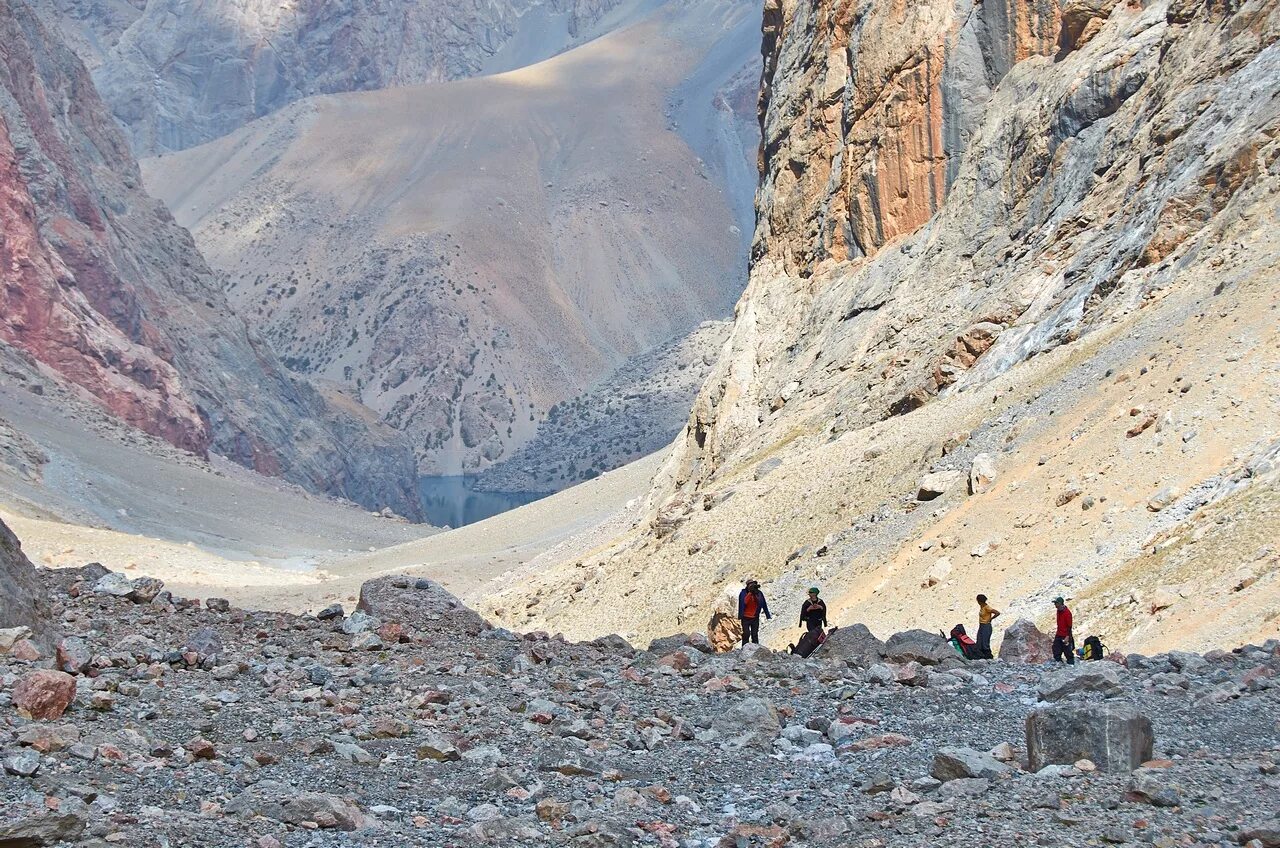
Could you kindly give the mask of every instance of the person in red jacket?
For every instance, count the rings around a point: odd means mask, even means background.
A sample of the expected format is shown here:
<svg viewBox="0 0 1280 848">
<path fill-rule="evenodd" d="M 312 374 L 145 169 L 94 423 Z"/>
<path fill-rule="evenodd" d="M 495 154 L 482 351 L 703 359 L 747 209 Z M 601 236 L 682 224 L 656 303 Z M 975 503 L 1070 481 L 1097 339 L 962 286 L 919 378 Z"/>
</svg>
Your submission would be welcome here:
<svg viewBox="0 0 1280 848">
<path fill-rule="evenodd" d="M 742 624 L 742 644 L 758 643 L 759 626 L 761 614 L 770 619 L 771 617 L 766 600 L 757 581 L 753 580 L 748 580 L 745 587 L 740 593 L 738 601 L 738 617 Z"/>
<path fill-rule="evenodd" d="M 1053 602 L 1057 610 L 1056 619 L 1056 628 L 1053 646 L 1054 662 L 1060 662 L 1064 661 L 1069 665 L 1074 665 L 1075 659 L 1074 639 L 1072 630 L 1073 622 L 1071 610 L 1066 606 L 1064 598 L 1060 596 L 1055 598 Z"/>
</svg>

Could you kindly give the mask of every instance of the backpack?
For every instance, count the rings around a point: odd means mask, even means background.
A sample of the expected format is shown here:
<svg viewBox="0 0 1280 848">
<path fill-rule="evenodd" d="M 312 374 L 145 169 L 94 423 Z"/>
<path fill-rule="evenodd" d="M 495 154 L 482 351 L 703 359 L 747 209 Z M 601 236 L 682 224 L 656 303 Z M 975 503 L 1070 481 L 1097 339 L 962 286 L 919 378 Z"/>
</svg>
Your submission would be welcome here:
<svg viewBox="0 0 1280 848">
<path fill-rule="evenodd" d="M 1085 639 L 1081 652 L 1081 656 L 1084 660 L 1089 661 L 1101 660 L 1105 657 L 1106 647 L 1099 637 L 1094 634 Z"/>
<path fill-rule="evenodd" d="M 967 660 L 982 659 L 976 642 L 968 636 L 963 625 L 959 624 L 952 629 L 948 640 L 960 656 Z"/>
<path fill-rule="evenodd" d="M 826 634 L 819 628 L 818 630 L 806 632 L 800 639 L 796 645 L 790 646 L 790 652 L 806 659 L 809 655 L 826 641 Z"/>
</svg>

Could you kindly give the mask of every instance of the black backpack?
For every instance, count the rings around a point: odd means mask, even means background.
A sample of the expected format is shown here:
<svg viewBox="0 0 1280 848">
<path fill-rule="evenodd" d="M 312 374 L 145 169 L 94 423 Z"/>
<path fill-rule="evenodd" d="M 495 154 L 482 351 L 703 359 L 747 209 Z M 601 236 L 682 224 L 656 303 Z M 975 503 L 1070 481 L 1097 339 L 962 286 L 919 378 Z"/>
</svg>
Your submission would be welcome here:
<svg viewBox="0 0 1280 848">
<path fill-rule="evenodd" d="M 1084 660 L 1091 661 L 1100 660 L 1105 657 L 1106 647 L 1098 636 L 1092 635 L 1084 640 L 1082 656 Z"/>
</svg>

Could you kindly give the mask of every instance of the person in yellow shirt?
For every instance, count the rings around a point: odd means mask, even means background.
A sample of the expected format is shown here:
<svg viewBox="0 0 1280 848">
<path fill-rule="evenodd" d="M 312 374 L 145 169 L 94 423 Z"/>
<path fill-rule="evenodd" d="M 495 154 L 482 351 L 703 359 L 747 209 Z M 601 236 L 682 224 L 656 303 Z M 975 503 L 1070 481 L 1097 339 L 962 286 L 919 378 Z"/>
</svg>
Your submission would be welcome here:
<svg viewBox="0 0 1280 848">
<path fill-rule="evenodd" d="M 999 617 L 1000 612 L 988 604 L 988 600 L 985 595 L 979 594 L 976 599 L 979 605 L 979 626 L 977 634 L 977 643 L 980 656 L 986 659 L 994 659 L 991 648 L 992 624 L 995 618 Z"/>
</svg>

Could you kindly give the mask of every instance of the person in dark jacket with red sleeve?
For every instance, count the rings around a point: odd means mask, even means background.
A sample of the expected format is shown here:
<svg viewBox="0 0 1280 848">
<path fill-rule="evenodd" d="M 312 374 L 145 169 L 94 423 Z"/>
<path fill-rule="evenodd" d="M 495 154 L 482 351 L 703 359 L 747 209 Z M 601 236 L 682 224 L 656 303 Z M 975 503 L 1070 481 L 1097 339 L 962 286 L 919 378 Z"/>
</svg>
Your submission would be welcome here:
<svg viewBox="0 0 1280 848">
<path fill-rule="evenodd" d="M 1064 661 L 1069 665 L 1074 665 L 1075 659 L 1075 654 L 1073 632 L 1073 619 L 1071 610 L 1066 606 L 1064 597 L 1059 596 L 1054 599 L 1054 604 L 1057 610 L 1055 638 L 1053 644 L 1053 653 L 1055 663 Z"/>
<path fill-rule="evenodd" d="M 742 642 L 744 646 L 749 642 L 758 644 L 759 623 L 761 614 L 770 619 L 772 617 L 758 582 L 754 580 L 748 580 L 744 589 L 740 592 L 738 602 L 738 617 L 742 624 Z"/>
<path fill-rule="evenodd" d="M 806 628 L 808 632 L 818 631 L 827 625 L 826 608 L 825 602 L 818 597 L 820 593 L 818 587 L 813 587 L 808 590 L 808 597 L 802 602 L 800 614 L 800 626 Z"/>
</svg>

